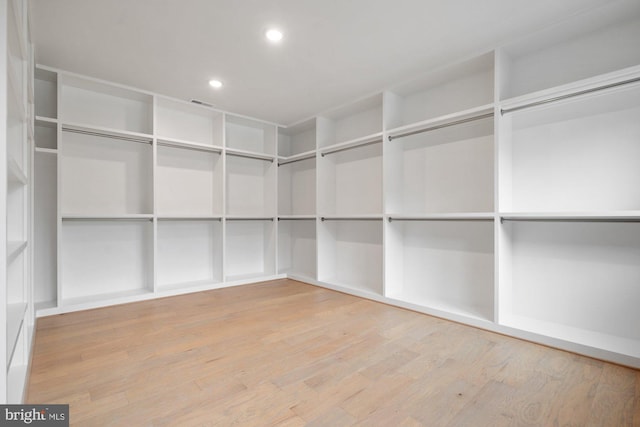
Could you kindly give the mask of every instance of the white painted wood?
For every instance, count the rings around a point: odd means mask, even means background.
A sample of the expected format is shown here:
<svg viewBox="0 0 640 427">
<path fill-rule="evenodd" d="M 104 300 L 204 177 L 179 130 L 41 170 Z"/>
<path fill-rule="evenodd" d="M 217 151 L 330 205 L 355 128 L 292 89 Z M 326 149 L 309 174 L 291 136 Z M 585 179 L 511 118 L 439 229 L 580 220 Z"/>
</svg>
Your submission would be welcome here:
<svg viewBox="0 0 640 427">
<path fill-rule="evenodd" d="M 270 220 L 226 220 L 226 240 L 225 255 L 226 261 L 225 280 L 229 282 L 271 275 L 275 273 L 275 242 L 276 238 L 274 222 Z"/>
<path fill-rule="evenodd" d="M 434 70 L 423 76 L 406 83 L 392 87 L 386 94 L 385 129 L 391 129 L 483 105 L 493 103 L 494 58 L 493 51 L 469 60 Z"/>
<path fill-rule="evenodd" d="M 75 303 L 88 299 L 110 298 L 114 295 L 133 292 L 137 293 L 149 291 L 152 285 L 151 257 L 152 253 L 152 222 L 147 220 L 70 220 L 63 222 L 61 239 L 62 245 L 61 259 L 63 275 L 62 297 L 64 303 Z"/>
<path fill-rule="evenodd" d="M 222 147 L 224 145 L 222 137 L 223 113 L 203 107 L 164 98 L 158 97 L 156 108 L 156 135 L 161 138 L 167 138 L 178 139 L 202 144 Z"/>
<path fill-rule="evenodd" d="M 221 155 L 216 153 L 196 151 L 187 149 L 159 146 L 157 150 L 156 179 L 156 213 L 161 216 L 174 215 L 199 215 L 208 216 L 222 215 L 222 164 Z"/>
<path fill-rule="evenodd" d="M 295 220 L 280 220 L 278 223 L 278 273 L 310 278 L 315 280 L 317 275 L 316 232 L 316 219 L 297 219 Z"/>
<path fill-rule="evenodd" d="M 220 221 L 212 220 L 159 220 L 158 225 L 158 253 L 157 257 L 158 273 L 158 284 L 157 289 L 167 289 L 193 286 L 197 284 L 222 282 L 222 225 Z"/>
<path fill-rule="evenodd" d="M 57 265 L 58 261 L 57 246 L 57 156 L 49 154 L 41 154 L 37 152 L 35 156 L 34 209 L 34 300 L 35 304 L 55 304 L 57 299 Z"/>
<path fill-rule="evenodd" d="M 504 228 L 512 246 L 512 271 L 504 285 L 509 287 L 508 299 L 502 302 L 501 318 L 504 324 L 542 334 L 637 357 L 640 353 L 640 333 L 637 327 L 640 322 L 640 315 L 634 304 L 640 297 L 640 228 L 639 223 L 547 222 L 518 222 L 508 222 Z"/>
<path fill-rule="evenodd" d="M 402 254 L 391 259 L 397 264 L 388 266 L 394 274 L 387 275 L 386 296 L 416 304 L 488 320 L 493 320 L 494 252 L 494 243 L 493 221 L 393 221 L 389 227 L 389 251 Z"/>
<path fill-rule="evenodd" d="M 62 121 L 78 123 L 93 126 L 111 128 L 119 130 L 148 134 L 153 132 L 152 115 L 152 96 L 89 80 L 63 74 L 58 76 L 62 84 L 62 90 L 60 94 L 60 106 L 59 117 Z"/>
<path fill-rule="evenodd" d="M 40 148 L 51 149 L 58 149 L 57 138 L 57 124 L 47 121 L 40 120 L 36 120 L 34 128 L 34 136 L 36 147 Z"/>
<path fill-rule="evenodd" d="M 316 211 L 316 158 L 315 157 L 278 166 L 278 215 L 314 215 Z"/>
<path fill-rule="evenodd" d="M 278 156 L 289 157 L 315 150 L 316 148 L 316 127 L 315 118 L 290 127 L 284 128 L 279 128 L 278 133 Z"/>
<path fill-rule="evenodd" d="M 277 129 L 274 125 L 237 116 L 227 114 L 225 121 L 225 146 L 229 148 L 264 154 L 272 155 L 276 155 L 277 133 Z"/>
<path fill-rule="evenodd" d="M 61 149 L 61 209 L 64 214 L 140 214 L 151 213 L 152 205 L 152 154 L 151 145 L 96 136 L 84 135 L 64 131 Z"/>
<path fill-rule="evenodd" d="M 35 112 L 36 116 L 56 119 L 58 116 L 57 102 L 58 98 L 57 93 L 57 73 L 38 67 L 35 67 L 35 74 L 34 88 L 35 94 Z"/>
<path fill-rule="evenodd" d="M 414 215 L 440 213 L 485 212 L 493 212 L 494 166 L 493 162 L 494 150 L 493 118 L 480 120 L 396 139 L 387 144 L 392 145 L 399 145 L 396 163 L 389 167 L 395 171 L 393 177 L 400 182 L 391 184 L 397 193 L 393 195 L 387 209 L 390 214 Z"/>
<path fill-rule="evenodd" d="M 274 161 L 261 160 L 227 155 L 226 160 L 226 214 L 232 216 L 245 216 L 249 215 L 273 217 L 275 213 L 276 203 L 276 192 L 277 166 Z"/>
<path fill-rule="evenodd" d="M 320 193 L 320 202 L 319 211 L 321 215 L 353 215 L 382 214 L 382 143 L 378 143 L 329 154 L 319 157 L 318 186 Z"/>
<path fill-rule="evenodd" d="M 349 289 L 353 289 L 382 295 L 383 272 L 382 267 L 383 261 L 382 220 L 327 220 L 320 223 L 318 232 L 319 248 L 318 280 Z"/>
<path fill-rule="evenodd" d="M 322 115 L 323 120 L 318 122 L 319 129 L 318 140 L 318 147 L 322 148 L 337 144 L 359 139 L 366 136 L 382 132 L 382 95 L 380 94 L 363 99 L 337 109 L 327 112 Z"/>
<path fill-rule="evenodd" d="M 635 1 L 629 2 L 611 2 L 607 7 L 599 8 L 540 31 L 504 47 L 504 53 L 510 70 L 502 94 L 502 100 L 514 97 L 633 66 L 640 64 L 640 52 L 635 41 L 640 39 L 640 9 Z"/>
<path fill-rule="evenodd" d="M 511 194 L 502 194 L 501 210 L 518 212 L 609 211 L 640 210 L 640 169 L 637 161 L 640 157 L 640 123 L 637 119 L 640 115 L 640 85 L 636 84 L 575 98 L 511 113 L 511 128 L 506 135 L 511 153 L 511 175 L 504 178 L 511 182 Z"/>
</svg>

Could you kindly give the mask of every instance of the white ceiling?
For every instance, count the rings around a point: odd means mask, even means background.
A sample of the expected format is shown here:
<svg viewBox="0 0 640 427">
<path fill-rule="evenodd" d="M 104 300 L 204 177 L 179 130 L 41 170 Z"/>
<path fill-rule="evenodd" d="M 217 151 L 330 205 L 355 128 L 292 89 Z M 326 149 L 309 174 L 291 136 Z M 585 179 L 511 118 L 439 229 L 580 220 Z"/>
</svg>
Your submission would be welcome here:
<svg viewBox="0 0 640 427">
<path fill-rule="evenodd" d="M 290 124 L 330 108 L 381 90 L 390 85 L 421 74 L 433 66 L 476 54 L 611 0 L 219 0 L 31 0 L 33 35 L 38 63 L 119 83 L 187 100 L 194 98 L 213 104 L 218 108 L 282 124 Z M 278 26 L 286 35 L 279 45 L 268 44 L 263 32 L 270 26 Z M 225 82 L 224 88 L 216 91 L 207 85 L 214 76 Z"/>
</svg>

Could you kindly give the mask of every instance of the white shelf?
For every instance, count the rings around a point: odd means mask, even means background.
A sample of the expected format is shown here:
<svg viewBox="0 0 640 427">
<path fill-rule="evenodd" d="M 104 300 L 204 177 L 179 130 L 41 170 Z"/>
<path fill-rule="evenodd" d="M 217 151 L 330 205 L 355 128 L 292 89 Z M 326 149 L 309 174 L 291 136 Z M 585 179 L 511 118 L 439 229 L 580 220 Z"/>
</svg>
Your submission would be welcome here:
<svg viewBox="0 0 640 427">
<path fill-rule="evenodd" d="M 276 157 L 277 129 L 275 125 L 268 123 L 250 119 L 243 117 L 227 114 L 225 121 L 225 146 L 229 152 L 238 153 L 250 153 L 253 155 L 261 155 L 267 158 L 272 158 Z"/>
<path fill-rule="evenodd" d="M 223 216 L 217 215 L 210 216 L 206 215 L 158 215 L 157 217 L 159 221 L 190 220 L 202 220 L 206 221 L 213 220 L 221 220 Z"/>
<path fill-rule="evenodd" d="M 17 183 L 23 185 L 28 185 L 28 179 L 26 175 L 22 169 L 14 159 L 9 159 L 7 163 L 8 179 L 9 183 Z"/>
<path fill-rule="evenodd" d="M 7 333 L 7 365 L 10 365 L 18 339 L 24 320 L 27 307 L 27 303 L 14 303 L 12 304 L 7 304 L 7 319 L 6 323 Z"/>
<path fill-rule="evenodd" d="M 223 208 L 223 164 L 222 157 L 219 153 L 188 150 L 172 147 L 161 147 L 157 148 L 155 176 L 155 200 L 157 213 L 164 216 L 181 215 L 221 216 Z"/>
<path fill-rule="evenodd" d="M 316 145 L 316 123 L 315 118 L 294 125 L 286 128 L 280 128 L 278 134 L 278 157 L 291 160 L 309 153 L 315 153 Z"/>
<path fill-rule="evenodd" d="M 60 159 L 60 180 L 61 190 L 60 208 L 63 213 L 80 214 L 87 216 L 117 216 L 133 214 L 150 214 L 153 209 L 152 197 L 153 189 L 152 174 L 153 158 L 151 145 L 134 143 L 102 136 L 87 135 L 69 132 L 64 132 L 59 153 Z"/>
<path fill-rule="evenodd" d="M 251 215 L 228 215 L 224 218 L 229 221 L 242 221 L 246 220 L 251 221 L 273 221 L 274 217 L 269 216 Z"/>
<path fill-rule="evenodd" d="M 88 127 L 99 129 L 109 129 L 123 134 L 140 135 L 149 135 L 153 133 L 153 97 L 148 94 L 101 82 L 68 74 L 62 74 L 57 77 L 62 88 L 59 97 L 59 119 L 64 123 L 81 123 Z"/>
<path fill-rule="evenodd" d="M 321 221 L 330 220 L 371 220 L 382 220 L 384 215 L 378 214 L 362 214 L 364 215 L 356 214 L 351 215 L 321 215 L 320 217 Z"/>
<path fill-rule="evenodd" d="M 170 221 L 158 221 L 157 232 L 157 289 L 177 289 L 183 286 L 187 287 L 195 284 L 212 283 L 218 283 L 222 281 L 222 261 L 223 257 L 222 238 L 222 224 L 215 220 L 174 220 Z"/>
<path fill-rule="evenodd" d="M 230 148 L 226 148 L 226 154 L 231 156 L 242 157 L 253 159 L 269 161 L 273 162 L 275 160 L 275 156 L 252 151 L 236 149 Z"/>
<path fill-rule="evenodd" d="M 75 308 L 79 310 L 109 305 L 119 304 L 131 301 L 135 301 L 139 300 L 141 296 L 151 296 L 153 292 L 147 289 L 141 288 L 139 289 L 135 289 L 120 291 L 116 291 L 97 294 L 92 294 L 80 297 L 66 298 L 61 301 L 61 308 Z"/>
<path fill-rule="evenodd" d="M 36 147 L 35 149 L 34 149 L 36 153 L 47 154 L 57 155 L 58 154 L 58 150 L 57 149 L 53 149 Z"/>
<path fill-rule="evenodd" d="M 251 219 L 253 220 L 231 221 L 226 221 L 225 252 L 225 273 L 227 282 L 256 277 L 269 276 L 275 273 L 276 255 L 275 251 L 276 245 L 275 225 L 272 220 Z"/>
<path fill-rule="evenodd" d="M 61 216 L 62 220 L 149 220 L 153 219 L 153 214 L 133 214 L 111 215 L 106 214 L 104 215 L 80 214 L 67 213 L 63 213 Z"/>
<path fill-rule="evenodd" d="M 317 277 L 316 224 L 315 218 L 297 218 L 298 220 L 283 221 L 278 224 L 278 274 L 289 274 L 312 278 Z"/>
<path fill-rule="evenodd" d="M 318 165 L 318 211 L 325 215 L 361 215 L 382 214 L 383 210 L 382 184 L 383 156 L 383 146 L 380 142 L 376 144 L 360 146 L 356 148 L 338 152 L 319 158 Z"/>
<path fill-rule="evenodd" d="M 283 166 L 293 162 L 296 162 L 311 159 L 316 157 L 316 152 L 317 151 L 313 150 L 286 157 L 284 156 L 278 156 L 278 163 Z"/>
<path fill-rule="evenodd" d="M 640 211 L 615 211 L 611 212 L 502 212 L 498 215 L 505 220 L 521 220 L 525 221 L 529 220 L 533 221 L 537 220 L 548 221 L 640 221 Z"/>
<path fill-rule="evenodd" d="M 417 305 L 493 322 L 494 314 L 494 225 L 492 221 L 462 220 L 458 219 L 445 221 L 398 221 L 387 224 L 386 245 L 387 256 L 385 270 L 386 277 L 385 288 L 386 296 Z"/>
<path fill-rule="evenodd" d="M 324 156 L 334 153 L 350 149 L 359 148 L 359 147 L 371 144 L 380 143 L 382 142 L 382 132 L 376 132 L 376 133 L 360 137 L 347 141 L 342 142 L 325 147 L 320 150 L 321 155 Z"/>
<path fill-rule="evenodd" d="M 129 131 L 121 130 L 114 128 L 90 125 L 89 124 L 64 121 L 60 123 L 63 131 L 85 133 L 90 136 L 105 137 L 110 137 L 124 141 L 138 142 L 151 144 L 153 140 L 153 136 L 151 134 Z"/>
<path fill-rule="evenodd" d="M 24 251 L 27 247 L 28 243 L 27 241 L 8 241 L 7 244 L 7 258 L 9 259 L 13 258 Z"/>
<path fill-rule="evenodd" d="M 36 125 L 41 125 L 45 126 L 56 127 L 59 121 L 55 118 L 51 118 L 44 116 L 40 116 L 36 115 L 34 119 Z"/>
<path fill-rule="evenodd" d="M 222 153 L 222 147 L 192 142 L 185 140 L 176 139 L 163 137 L 157 137 L 157 144 L 160 146 L 166 146 L 174 148 L 178 148 L 195 150 L 209 152 Z"/>
<path fill-rule="evenodd" d="M 411 81 L 393 87 L 384 94 L 384 113 L 385 129 L 390 130 L 407 129 L 413 126 L 423 126 L 438 123 L 437 117 L 446 117 L 457 112 L 472 111 L 481 106 L 493 104 L 494 92 L 494 54 L 491 52 L 486 54 L 433 70 L 427 74 Z"/>
<path fill-rule="evenodd" d="M 449 220 L 454 221 L 458 220 L 467 221 L 493 221 L 496 215 L 492 212 L 465 212 L 463 213 L 443 213 L 433 214 L 411 215 L 401 215 L 389 214 L 389 221 L 430 221 Z"/>
<path fill-rule="evenodd" d="M 640 113 L 640 83 L 632 84 L 514 112 L 505 116 L 504 131 L 501 135 L 501 174 L 503 178 L 500 204 L 502 210 L 514 212 L 551 212 L 640 211 L 640 187 L 635 184 L 640 181 L 640 168 L 637 160 L 640 156 L 640 121 L 636 120 Z"/>
<path fill-rule="evenodd" d="M 381 296 L 383 292 L 383 230 L 382 221 L 353 220 L 347 221 L 322 221 L 318 229 L 318 280 L 327 283 L 347 288 L 351 288 Z"/>
<path fill-rule="evenodd" d="M 156 105 L 156 135 L 162 135 L 159 139 L 179 142 L 184 146 L 190 146 L 195 148 L 218 147 L 223 146 L 223 114 L 212 109 L 184 102 L 157 96 Z"/>
<path fill-rule="evenodd" d="M 322 114 L 316 119 L 317 133 L 317 146 L 322 149 L 326 148 L 330 146 L 341 145 L 346 142 L 355 142 L 360 140 L 366 135 L 374 135 L 379 134 L 383 131 L 382 124 L 383 105 L 382 95 L 378 94 L 370 97 L 365 98 Z"/>
<path fill-rule="evenodd" d="M 302 160 L 278 166 L 278 212 L 281 214 L 315 214 L 316 210 L 316 160 L 315 156 Z"/>
</svg>

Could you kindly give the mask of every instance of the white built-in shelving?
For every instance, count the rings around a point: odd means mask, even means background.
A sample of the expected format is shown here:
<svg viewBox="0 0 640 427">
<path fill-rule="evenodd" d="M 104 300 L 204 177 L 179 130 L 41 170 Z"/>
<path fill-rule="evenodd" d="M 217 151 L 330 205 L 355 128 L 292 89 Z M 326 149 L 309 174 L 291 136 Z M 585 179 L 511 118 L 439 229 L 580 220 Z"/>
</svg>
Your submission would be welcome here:
<svg viewBox="0 0 640 427">
<path fill-rule="evenodd" d="M 0 403 L 18 404 L 23 402 L 27 381 L 34 330 L 34 303 L 32 281 L 32 267 L 33 237 L 32 233 L 33 145 L 34 134 L 33 123 L 34 107 L 31 103 L 34 98 L 29 96 L 33 91 L 30 70 L 32 66 L 32 48 L 28 28 L 27 1 L 14 0 L 2 2 L 0 6 L 3 34 L 0 38 L 0 51 L 3 77 L 0 86 L 0 116 L 4 117 L 0 123 L 0 132 L 2 140 L 0 154 L 0 168 L 3 178 L 0 188 L 1 209 L 0 232 L 3 242 L 0 252 L 0 270 L 3 274 L 0 283 L 1 324 L 0 333 L 0 359 L 3 367 L 0 371 Z"/>
<path fill-rule="evenodd" d="M 640 120 L 640 55 L 635 42 L 640 36 L 640 7 L 632 2 L 613 2 L 493 50 L 429 70 L 411 80 L 286 127 L 44 67 L 35 69 L 36 298 L 41 315 L 285 276 L 628 365 L 640 367 L 640 337 L 635 326 L 640 322 L 632 303 L 640 298 Z M 29 157 L 15 141 L 8 145 L 7 176 L 11 189 L 30 185 Z M 20 124 L 30 109 L 14 104 L 7 119 L 8 136 L 29 135 Z M 7 248 L 12 257 L 28 259 L 29 239 L 13 230 Z M 23 78 L 10 72 L 8 90 Z M 23 301 L 14 297 L 11 312 L 18 312 Z M 10 193 L 7 200 L 20 206 L 20 195 Z"/>
</svg>

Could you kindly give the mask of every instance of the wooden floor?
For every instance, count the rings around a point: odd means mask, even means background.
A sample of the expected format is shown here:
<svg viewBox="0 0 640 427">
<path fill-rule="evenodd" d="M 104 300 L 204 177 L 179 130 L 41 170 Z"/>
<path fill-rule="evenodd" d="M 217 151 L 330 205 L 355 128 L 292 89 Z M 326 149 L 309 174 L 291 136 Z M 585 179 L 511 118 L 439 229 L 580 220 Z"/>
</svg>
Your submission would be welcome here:
<svg viewBox="0 0 640 427">
<path fill-rule="evenodd" d="M 38 319 L 28 400 L 32 403 L 70 403 L 72 426 L 214 426 L 302 426 L 563 426 L 640 426 L 640 371 L 625 368 L 289 280 L 281 280 Z"/>
</svg>

